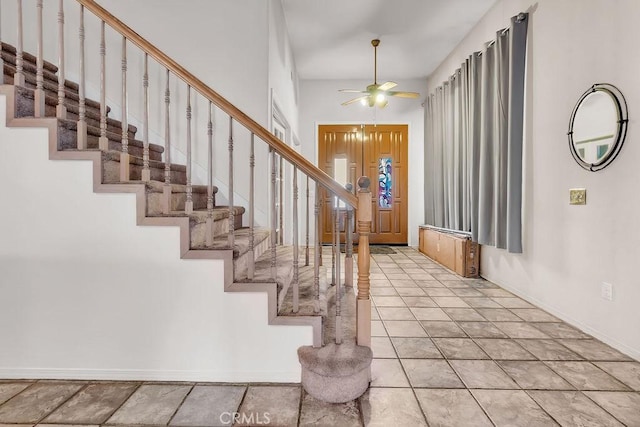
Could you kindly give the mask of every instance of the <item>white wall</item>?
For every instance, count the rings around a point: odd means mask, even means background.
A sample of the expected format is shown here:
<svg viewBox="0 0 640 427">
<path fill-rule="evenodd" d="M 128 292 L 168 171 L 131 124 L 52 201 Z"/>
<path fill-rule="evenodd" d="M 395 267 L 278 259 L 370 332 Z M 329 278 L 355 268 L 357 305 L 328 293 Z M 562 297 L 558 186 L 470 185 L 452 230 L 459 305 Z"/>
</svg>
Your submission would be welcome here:
<svg viewBox="0 0 640 427">
<path fill-rule="evenodd" d="M 634 0 L 582 0 L 578 2 L 550 0 L 503 0 L 495 5 L 455 50 L 430 77 L 428 82 L 431 89 L 439 85 L 471 52 L 482 49 L 484 42 L 493 38 L 497 30 L 509 25 L 509 18 L 521 11 L 530 11 L 525 144 L 524 209 L 524 254 L 515 255 L 489 247 L 482 247 L 482 274 L 488 279 L 500 284 L 640 360 L 640 280 L 636 269 L 640 253 L 640 201 L 635 195 L 640 181 L 638 131 L 637 107 L 640 103 L 640 94 L 637 90 L 640 59 L 636 53 L 640 32 L 640 3 Z M 593 83 L 612 83 L 620 88 L 629 103 L 630 123 L 626 142 L 618 158 L 604 171 L 593 173 L 580 169 L 570 154 L 566 134 L 572 108 L 582 93 Z M 587 188 L 587 206 L 569 206 L 569 188 Z M 613 302 L 600 298 L 601 282 L 613 283 Z"/>
<path fill-rule="evenodd" d="M 311 344 L 311 327 L 267 326 L 267 295 L 262 293 L 224 294 L 222 261 L 209 260 L 181 260 L 179 253 L 179 229 L 174 227 L 137 227 L 134 194 L 93 194 L 91 162 L 49 160 L 46 129 L 9 129 L 4 126 L 5 98 L 0 96 L 0 178 L 6 203 L 0 216 L 0 378 L 69 378 L 216 381 L 256 381 L 299 382 L 301 372 L 295 351 L 300 345 Z"/>
<path fill-rule="evenodd" d="M 367 124 L 371 123 L 388 124 L 409 124 L 409 155 L 408 176 L 409 188 L 408 225 L 409 245 L 418 246 L 418 226 L 424 222 L 424 182 L 423 178 L 424 158 L 424 118 L 421 103 L 426 91 L 426 83 L 421 80 L 398 80 L 398 90 L 420 92 L 421 99 L 389 99 L 389 105 L 384 109 L 376 109 L 354 104 L 346 107 L 339 104 L 349 99 L 350 94 L 338 93 L 339 89 L 353 89 L 364 88 L 372 82 L 365 80 L 300 80 L 300 138 L 302 142 L 302 153 L 306 158 L 311 159 L 317 164 L 317 125 L 322 124 Z M 315 197 L 312 190 L 311 201 Z"/>
</svg>

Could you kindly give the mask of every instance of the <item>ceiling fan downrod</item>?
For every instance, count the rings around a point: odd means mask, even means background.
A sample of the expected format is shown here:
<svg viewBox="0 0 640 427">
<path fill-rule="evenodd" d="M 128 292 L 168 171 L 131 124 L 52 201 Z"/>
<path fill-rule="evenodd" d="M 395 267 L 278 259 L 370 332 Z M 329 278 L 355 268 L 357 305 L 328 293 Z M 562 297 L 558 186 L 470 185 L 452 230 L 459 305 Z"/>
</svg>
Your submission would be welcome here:
<svg viewBox="0 0 640 427">
<path fill-rule="evenodd" d="M 380 44 L 380 40 L 378 39 L 374 39 L 370 42 L 374 48 L 374 85 L 377 85 L 377 48 Z"/>
</svg>

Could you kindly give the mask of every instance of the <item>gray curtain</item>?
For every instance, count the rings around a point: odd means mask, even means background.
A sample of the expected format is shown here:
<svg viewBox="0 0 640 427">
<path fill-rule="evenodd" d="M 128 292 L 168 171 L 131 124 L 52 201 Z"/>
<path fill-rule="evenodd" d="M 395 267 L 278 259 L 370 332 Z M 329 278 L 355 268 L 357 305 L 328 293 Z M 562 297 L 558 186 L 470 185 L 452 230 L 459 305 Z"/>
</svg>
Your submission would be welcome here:
<svg viewBox="0 0 640 427">
<path fill-rule="evenodd" d="M 511 19 L 511 28 L 497 32 L 495 41 L 488 43 L 484 52 L 472 54 L 442 87 L 437 88 L 427 99 L 425 107 L 425 183 L 426 187 L 425 216 L 428 223 L 442 227 L 471 232 L 473 239 L 481 244 L 495 246 L 516 253 L 522 252 L 521 225 L 524 86 L 528 15 L 523 13 Z"/>
</svg>

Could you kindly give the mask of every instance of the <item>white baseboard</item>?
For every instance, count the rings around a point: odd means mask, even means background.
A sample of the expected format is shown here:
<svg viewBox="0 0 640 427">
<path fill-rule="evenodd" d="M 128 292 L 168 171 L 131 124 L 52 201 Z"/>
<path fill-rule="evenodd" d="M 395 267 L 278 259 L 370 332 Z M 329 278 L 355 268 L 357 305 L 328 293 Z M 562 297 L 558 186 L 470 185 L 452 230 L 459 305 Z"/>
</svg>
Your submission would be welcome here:
<svg viewBox="0 0 640 427">
<path fill-rule="evenodd" d="M 486 280 L 496 284 L 532 304 L 546 311 L 571 325 L 592 336 L 640 362 L 640 349 L 634 349 L 599 331 L 588 326 L 566 314 L 552 306 L 528 295 L 526 295 L 514 288 L 506 285 L 501 284 L 491 278 L 482 276 Z"/>
<path fill-rule="evenodd" d="M 49 379 L 72 380 L 100 380 L 123 381 L 170 381 L 243 383 L 247 382 L 260 383 L 300 383 L 300 369 L 288 372 L 258 372 L 236 371 L 232 372 L 210 371 L 161 370 L 95 369 L 57 368 L 18 368 L 0 367 L 0 379 Z"/>
</svg>

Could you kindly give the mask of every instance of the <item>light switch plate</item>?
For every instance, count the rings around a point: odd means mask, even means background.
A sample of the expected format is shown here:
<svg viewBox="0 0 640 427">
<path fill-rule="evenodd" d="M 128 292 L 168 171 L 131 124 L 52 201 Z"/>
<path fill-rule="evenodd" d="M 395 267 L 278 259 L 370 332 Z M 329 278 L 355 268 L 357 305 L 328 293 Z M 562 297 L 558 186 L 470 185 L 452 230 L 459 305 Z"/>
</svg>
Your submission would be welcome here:
<svg viewBox="0 0 640 427">
<path fill-rule="evenodd" d="M 586 205 L 586 189 L 582 188 L 577 188 L 579 189 L 570 189 L 570 204 L 573 205 Z"/>
</svg>

